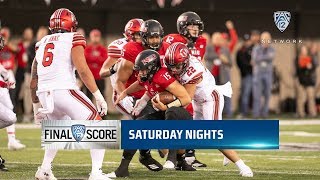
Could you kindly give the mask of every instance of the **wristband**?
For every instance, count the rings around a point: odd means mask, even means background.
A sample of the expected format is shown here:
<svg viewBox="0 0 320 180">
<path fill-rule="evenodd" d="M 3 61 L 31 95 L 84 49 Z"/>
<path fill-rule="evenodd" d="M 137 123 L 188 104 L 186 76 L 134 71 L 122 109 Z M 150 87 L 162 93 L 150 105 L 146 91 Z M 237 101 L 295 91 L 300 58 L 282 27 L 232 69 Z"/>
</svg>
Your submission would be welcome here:
<svg viewBox="0 0 320 180">
<path fill-rule="evenodd" d="M 115 65 L 115 64 L 109 68 L 110 73 L 113 74 L 117 72 L 113 69 Z"/>
<path fill-rule="evenodd" d="M 181 107 L 182 105 L 180 99 L 179 98 L 170 103 L 166 105 L 168 107 L 166 108 L 177 107 Z"/>
</svg>

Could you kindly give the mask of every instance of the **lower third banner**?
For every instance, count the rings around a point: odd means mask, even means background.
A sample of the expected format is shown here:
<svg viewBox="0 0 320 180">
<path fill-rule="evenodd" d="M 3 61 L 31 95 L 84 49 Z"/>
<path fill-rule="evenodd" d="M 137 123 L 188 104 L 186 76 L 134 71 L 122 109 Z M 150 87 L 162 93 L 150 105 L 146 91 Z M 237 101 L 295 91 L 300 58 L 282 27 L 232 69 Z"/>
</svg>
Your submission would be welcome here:
<svg viewBox="0 0 320 180">
<path fill-rule="evenodd" d="M 220 121 L 208 120 L 149 120 L 129 121 L 121 121 L 121 148 L 124 149 L 187 149 L 279 149 L 279 120 L 224 120 Z"/>
</svg>

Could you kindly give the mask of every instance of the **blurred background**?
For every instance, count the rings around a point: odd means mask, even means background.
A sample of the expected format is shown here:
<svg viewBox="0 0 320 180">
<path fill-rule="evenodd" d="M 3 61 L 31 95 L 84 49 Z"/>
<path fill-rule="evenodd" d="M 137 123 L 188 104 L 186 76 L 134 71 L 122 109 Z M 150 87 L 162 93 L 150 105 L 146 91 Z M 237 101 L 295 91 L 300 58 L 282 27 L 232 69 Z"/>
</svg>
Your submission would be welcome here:
<svg viewBox="0 0 320 180">
<path fill-rule="evenodd" d="M 207 52 L 205 58 L 206 66 L 215 75 L 217 82 L 221 84 L 228 80 L 232 82 L 234 94 L 230 102 L 225 105 L 225 118 L 304 118 L 316 118 L 320 110 L 320 82 L 319 58 L 320 13 L 320 2 L 308 0 L 287 0 L 279 1 L 275 0 L 261 1 L 244 0 L 238 1 L 228 0 L 141 0 L 10 0 L 0 0 L 0 17 L 2 26 L 1 33 L 6 39 L 7 49 L 0 53 L 0 62 L 4 63 L 8 59 L 14 59 L 14 63 L 11 68 L 16 72 L 17 89 L 11 91 L 11 95 L 19 121 L 29 122 L 33 119 L 32 108 L 27 85 L 30 80 L 30 65 L 34 55 L 34 43 L 48 33 L 47 28 L 50 15 L 57 9 L 62 7 L 69 8 L 76 16 L 79 23 L 78 28 L 79 32 L 85 34 L 89 44 L 106 46 L 115 39 L 121 38 L 125 24 L 132 18 L 155 19 L 159 21 L 164 28 L 165 34 L 176 33 L 176 21 L 178 16 L 185 11 L 194 11 L 199 14 L 205 25 L 204 35 L 207 39 Z M 266 73 L 266 83 L 256 84 L 263 71 L 255 76 L 252 72 L 251 52 L 254 46 L 260 44 L 260 35 L 264 32 L 269 32 L 272 44 L 267 43 L 275 52 L 272 62 L 272 71 Z M 273 15 L 275 11 L 287 11 L 291 13 L 290 23 L 284 32 L 280 32 L 275 24 Z M 112 93 L 109 79 L 103 80 L 96 76 L 96 81 L 102 81 L 101 90 L 105 92 L 105 96 L 110 104 L 112 103 L 110 98 Z M 252 112 L 253 103 L 258 99 L 262 109 L 266 103 L 271 114 L 265 113 Z M 105 54 L 97 58 L 98 70 L 107 54 Z M 217 51 L 217 47 L 222 47 L 228 50 L 227 55 Z M 118 114 L 113 106 L 109 106 L 111 114 Z M 245 57 L 246 53 L 250 57 Z"/>
</svg>

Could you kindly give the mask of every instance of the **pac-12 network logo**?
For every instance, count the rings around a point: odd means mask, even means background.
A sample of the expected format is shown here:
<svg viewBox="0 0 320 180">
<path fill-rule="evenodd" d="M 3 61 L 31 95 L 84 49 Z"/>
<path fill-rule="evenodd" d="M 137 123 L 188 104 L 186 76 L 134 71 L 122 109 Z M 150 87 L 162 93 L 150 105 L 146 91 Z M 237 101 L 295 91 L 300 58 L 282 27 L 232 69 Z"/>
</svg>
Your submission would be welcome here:
<svg viewBox="0 0 320 180">
<path fill-rule="evenodd" d="M 77 124 L 71 126 L 72 134 L 74 138 L 77 142 L 79 142 L 83 139 L 85 132 L 86 128 L 85 125 Z"/>
<path fill-rule="evenodd" d="M 275 24 L 280 31 L 281 32 L 285 31 L 285 30 L 288 26 L 290 22 L 291 17 L 291 13 L 287 11 L 278 11 L 274 12 L 274 16 L 273 14 Z"/>
</svg>

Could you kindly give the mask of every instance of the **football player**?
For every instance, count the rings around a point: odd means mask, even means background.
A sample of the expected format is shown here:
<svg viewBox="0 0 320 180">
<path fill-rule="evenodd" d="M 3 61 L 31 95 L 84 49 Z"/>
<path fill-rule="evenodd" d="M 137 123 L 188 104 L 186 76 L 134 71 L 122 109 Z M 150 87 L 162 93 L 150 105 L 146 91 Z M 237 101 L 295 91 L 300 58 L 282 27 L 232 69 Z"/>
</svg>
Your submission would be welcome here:
<svg viewBox="0 0 320 180">
<path fill-rule="evenodd" d="M 52 120 L 100 120 L 107 112 L 107 103 L 97 87 L 93 76 L 87 65 L 84 55 L 84 49 L 86 45 L 85 38 L 80 33 L 76 33 L 76 29 L 78 23 L 74 14 L 69 9 L 61 8 L 55 11 L 50 18 L 49 24 L 49 28 L 52 34 L 43 37 L 40 41 L 36 43 L 36 55 L 32 65 L 32 79 L 30 85 L 34 111 L 35 119 L 35 123 L 40 123 L 45 118 Z M 57 152 L 57 149 L 46 149 L 42 164 L 38 169 L 34 178 L 41 180 L 56 180 L 51 169 L 51 164 Z M 92 168 L 89 179 L 109 179 L 101 170 L 105 151 L 104 149 L 91 149 Z M 75 70 L 77 70 L 80 77 L 86 86 L 93 94 L 96 100 L 97 110 L 90 100 L 79 89 L 76 83 Z"/>
<path fill-rule="evenodd" d="M 167 68 L 161 66 L 160 55 L 156 51 L 152 50 L 144 50 L 137 56 L 134 67 L 134 71 L 138 71 L 138 80 L 121 93 L 116 103 L 128 95 L 137 91 L 145 89 L 147 90 L 139 101 L 139 105 L 134 106 L 133 115 L 138 116 L 147 105 L 147 102 L 151 99 L 152 104 L 158 111 L 153 113 L 144 115 L 136 119 L 139 120 L 182 120 L 192 120 L 191 116 L 184 107 L 189 104 L 191 100 L 187 92 L 183 86 L 173 77 L 168 72 Z M 183 159 L 184 152 L 178 154 L 177 158 L 178 162 L 177 166 L 177 170 L 194 171 L 196 170 Z M 163 91 L 167 91 L 173 94 L 177 99 L 170 103 L 165 105 L 158 99 L 157 95 Z M 177 151 L 173 150 L 169 151 L 174 151 L 176 156 Z"/>
<path fill-rule="evenodd" d="M 189 11 L 181 14 L 178 18 L 176 23 L 177 27 L 178 34 L 170 34 L 164 37 L 164 41 L 167 43 L 172 44 L 176 42 L 180 42 L 187 45 L 189 49 L 191 55 L 195 57 L 200 61 L 204 62 L 204 56 L 206 48 L 206 39 L 200 35 L 204 29 L 204 24 L 199 15 L 194 12 Z M 185 150 L 187 151 L 186 156 L 186 160 L 191 163 L 196 167 L 205 167 L 207 165 L 197 160 L 195 156 L 195 152 L 194 148 L 189 150 Z M 167 168 L 172 168 L 172 163 L 169 159 L 163 166 Z M 192 103 L 187 108 L 188 112 L 193 113 Z"/>
<path fill-rule="evenodd" d="M 15 58 L 15 54 L 17 49 L 15 45 L 11 42 L 9 41 L 10 37 L 10 32 L 9 28 L 5 27 L 1 29 L 0 33 L 4 39 L 4 44 L 3 42 L 4 47 L 0 53 L 0 64 L 6 69 L 6 73 L 5 81 L 10 81 L 8 82 L 14 83 L 9 89 L 7 88 L 1 88 L 0 91 L 1 96 L 0 101 L 3 105 L 10 109 L 10 111 L 13 111 L 14 107 L 12 99 L 15 99 L 11 96 L 15 94 L 15 82 L 16 82 L 14 74 Z M 23 144 L 17 139 L 16 140 L 15 131 L 15 124 L 13 124 L 7 127 L 6 127 L 8 139 L 8 149 L 11 150 L 18 150 L 27 147 Z"/>
<path fill-rule="evenodd" d="M 166 49 L 169 45 L 162 41 L 164 34 L 163 28 L 161 24 L 156 20 L 150 19 L 151 20 L 144 21 L 140 29 L 141 42 L 137 42 L 133 41 L 129 42 L 123 47 L 122 52 L 121 59 L 122 59 L 119 63 L 117 73 L 117 77 L 115 85 L 115 90 L 117 94 L 121 94 L 123 91 L 137 80 L 137 72 L 133 69 L 137 55 L 141 52 L 146 49 L 151 49 L 157 51 L 160 55 L 164 55 Z M 108 173 L 108 176 L 113 178 L 120 177 L 125 177 L 129 176 L 128 166 L 137 150 L 124 150 L 121 162 L 119 166 L 115 172 Z M 157 161 L 151 157 L 150 150 L 140 150 L 140 156 L 139 161 L 151 171 L 159 171 L 163 169 L 162 165 Z M 144 94 L 146 90 L 142 90 L 129 94 L 133 99 L 133 105 L 138 106 L 142 106 L 142 101 L 138 101 Z M 152 106 L 150 102 L 141 112 L 138 116 L 133 116 L 130 118 L 134 119 L 145 114 L 149 114 L 155 112 L 154 108 Z M 128 114 L 132 114 L 132 108 L 127 110 Z"/>
<path fill-rule="evenodd" d="M 16 114 L 9 108 L 0 102 L 0 108 L 2 112 L 0 114 L 0 129 L 7 127 L 15 123 L 16 121 Z M 9 81 L 5 81 L 7 78 L 8 80 L 8 73 L 6 69 L 0 64 L 0 90 L 1 92 L 3 88 L 8 88 L 13 87 L 14 83 L 10 83 Z M 8 169 L 4 166 L 5 160 L 0 156 L 0 170 L 3 171 L 7 171 Z M 1 51 L 4 47 L 4 39 L 1 35 L 0 37 L 0 49 Z M 2 100 L 3 98 L 1 97 L 1 93 L 0 96 Z"/>
<path fill-rule="evenodd" d="M 215 83 L 215 79 L 208 69 L 195 57 L 191 56 L 186 45 L 178 42 L 173 44 L 168 48 L 164 59 L 167 67 L 169 71 L 186 89 L 193 100 L 192 102 L 194 110 L 193 118 L 196 120 L 222 120 L 222 113 L 224 105 L 224 96 L 231 97 L 232 91 L 230 81 L 224 85 L 218 87 Z M 240 175 L 246 177 L 253 177 L 253 173 L 250 168 L 242 161 L 234 150 L 220 150 L 226 157 L 236 164 L 240 172 Z"/>
<path fill-rule="evenodd" d="M 111 83 L 111 85 L 113 89 L 113 96 L 112 100 L 114 104 L 114 100 L 115 101 L 117 97 L 117 93 L 115 90 L 115 85 L 117 77 L 117 68 L 121 59 L 121 53 L 123 48 L 127 43 L 132 41 L 135 42 L 141 42 L 140 32 L 140 28 L 144 20 L 135 18 L 128 21 L 126 25 L 123 33 L 124 37 L 116 40 L 110 43 L 108 47 L 108 57 L 104 63 L 100 71 L 100 74 L 101 78 L 110 77 Z M 131 117 L 131 112 L 133 108 L 133 97 L 129 96 L 127 98 L 122 100 L 121 103 L 120 103 L 115 106 L 116 108 L 120 113 L 128 118 Z"/>
</svg>

